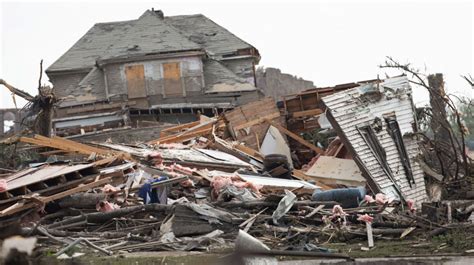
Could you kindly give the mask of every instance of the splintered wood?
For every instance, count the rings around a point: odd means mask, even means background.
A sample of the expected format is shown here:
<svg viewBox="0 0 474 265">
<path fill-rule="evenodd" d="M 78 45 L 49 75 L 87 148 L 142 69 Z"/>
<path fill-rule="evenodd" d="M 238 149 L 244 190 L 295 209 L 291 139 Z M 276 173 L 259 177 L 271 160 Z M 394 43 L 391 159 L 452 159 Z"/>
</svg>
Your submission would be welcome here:
<svg viewBox="0 0 474 265">
<path fill-rule="evenodd" d="M 269 126 L 265 121 L 268 119 L 278 124 L 284 124 L 284 120 L 281 116 L 275 102 L 272 98 L 266 98 L 259 101 L 257 101 L 238 107 L 231 111 L 224 113 L 224 117 L 228 123 L 228 127 L 230 132 L 235 139 L 246 144 L 249 147 L 255 150 L 259 150 L 259 143 L 262 143 Z"/>
<path fill-rule="evenodd" d="M 88 155 L 95 154 L 105 155 L 114 152 L 109 150 L 98 148 L 83 144 L 60 137 L 54 136 L 50 138 L 43 136 L 39 135 L 35 135 L 33 138 L 23 137 L 20 138 L 20 141 L 26 143 L 53 148 L 66 151 L 67 152 L 75 152 Z"/>
<path fill-rule="evenodd" d="M 198 121 L 167 128 L 161 132 L 160 138 L 156 140 L 149 141 L 148 144 L 155 144 L 176 143 L 183 142 L 194 138 L 200 136 L 206 136 L 211 134 L 214 126 L 221 128 L 225 127 L 224 123 L 216 118 L 212 118 L 204 121 Z"/>
</svg>

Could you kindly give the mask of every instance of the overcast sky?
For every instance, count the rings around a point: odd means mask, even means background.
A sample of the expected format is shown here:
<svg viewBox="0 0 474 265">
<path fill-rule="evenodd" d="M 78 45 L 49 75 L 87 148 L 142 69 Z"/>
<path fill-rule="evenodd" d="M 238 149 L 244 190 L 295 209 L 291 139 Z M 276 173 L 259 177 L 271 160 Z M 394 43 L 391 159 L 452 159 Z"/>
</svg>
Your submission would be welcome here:
<svg viewBox="0 0 474 265">
<path fill-rule="evenodd" d="M 448 92 L 463 96 L 473 97 L 474 92 L 459 75 L 473 74 L 473 4 L 469 1 L 425 1 L 413 3 L 405 1 L 372 2 L 364 1 L 337 2 L 321 1 L 302 2 L 294 1 L 244 1 L 232 2 L 162 1 L 151 2 L 99 2 L 1 2 L 1 39 L 0 44 L 1 54 L 0 77 L 17 87 L 34 94 L 38 85 L 39 63 L 43 58 L 45 69 L 57 59 L 96 23 L 136 19 L 148 8 L 162 9 L 165 16 L 202 13 L 258 49 L 262 57 L 260 66 L 280 68 L 283 72 L 292 74 L 314 82 L 316 86 L 327 86 L 356 81 L 385 77 L 386 70 L 378 68 L 388 54 L 402 62 L 411 62 L 431 73 L 438 72 L 444 73 Z M 0 87 L 0 108 L 14 107 L 12 99 L 6 88 Z M 427 95 L 420 89 L 414 89 L 415 104 L 427 103 Z M 25 103 L 17 98 L 20 106 Z M 46 83 L 48 78 L 44 75 L 43 79 Z"/>
</svg>

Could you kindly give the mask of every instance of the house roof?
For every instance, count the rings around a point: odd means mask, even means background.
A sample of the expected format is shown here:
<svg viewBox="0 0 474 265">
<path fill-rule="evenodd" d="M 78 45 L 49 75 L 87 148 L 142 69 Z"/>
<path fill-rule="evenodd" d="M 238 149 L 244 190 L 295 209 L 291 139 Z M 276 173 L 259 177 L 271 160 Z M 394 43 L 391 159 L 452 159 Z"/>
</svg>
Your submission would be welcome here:
<svg viewBox="0 0 474 265">
<path fill-rule="evenodd" d="M 206 94 L 211 93 L 239 92 L 246 91 L 252 91 L 256 90 L 256 87 L 249 83 L 244 79 L 238 76 L 219 62 L 215 60 L 209 59 L 204 62 L 204 71 L 205 87 L 204 89 Z"/>
<path fill-rule="evenodd" d="M 65 53 L 46 70 L 48 72 L 85 69 L 89 70 L 93 67 L 98 59 L 104 60 L 113 58 L 188 51 L 205 49 L 210 56 L 234 53 L 241 49 L 253 48 L 252 46 L 234 35 L 208 18 L 202 15 L 191 15 L 163 17 L 153 11 L 147 10 L 139 19 L 135 20 L 106 23 L 97 23 Z"/>
<path fill-rule="evenodd" d="M 176 28 L 184 35 L 194 42 L 200 45 L 212 56 L 232 53 L 238 50 L 252 48 L 254 47 L 236 36 L 223 27 L 201 14 L 196 14 L 194 15 L 184 15 L 165 17 L 165 21 L 167 22 Z"/>
<path fill-rule="evenodd" d="M 116 57 L 131 56 L 146 54 L 150 54 L 167 53 L 179 51 L 199 50 L 202 48 L 181 34 L 173 27 L 167 24 L 164 20 L 160 18 L 153 12 L 148 10 L 137 20 L 107 23 L 100 23 L 96 24 L 77 42 L 63 55 L 46 70 L 49 72 L 63 70 L 68 70 L 88 68 L 92 68 L 97 59 L 107 59 Z"/>
</svg>

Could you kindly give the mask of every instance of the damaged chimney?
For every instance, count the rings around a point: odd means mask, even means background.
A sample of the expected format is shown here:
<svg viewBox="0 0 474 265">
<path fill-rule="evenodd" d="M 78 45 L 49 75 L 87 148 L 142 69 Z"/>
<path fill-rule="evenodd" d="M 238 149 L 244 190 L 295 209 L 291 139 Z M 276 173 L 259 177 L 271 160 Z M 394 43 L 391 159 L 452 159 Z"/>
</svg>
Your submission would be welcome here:
<svg viewBox="0 0 474 265">
<path fill-rule="evenodd" d="M 153 8 L 150 10 L 161 19 L 165 18 L 164 17 L 164 14 L 162 10 L 156 10 Z"/>
</svg>

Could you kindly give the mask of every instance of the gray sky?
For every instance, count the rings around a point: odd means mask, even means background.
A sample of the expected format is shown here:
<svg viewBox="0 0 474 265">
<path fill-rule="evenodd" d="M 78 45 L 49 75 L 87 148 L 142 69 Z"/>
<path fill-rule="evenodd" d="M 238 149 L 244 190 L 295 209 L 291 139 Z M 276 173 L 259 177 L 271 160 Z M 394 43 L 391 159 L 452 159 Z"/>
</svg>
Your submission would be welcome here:
<svg viewBox="0 0 474 265">
<path fill-rule="evenodd" d="M 149 2 L 53 2 L 1 2 L 0 43 L 1 54 L 0 77 L 17 87 L 35 94 L 38 83 L 40 59 L 44 59 L 45 70 L 81 37 L 95 23 L 136 19 L 148 8 L 162 9 L 165 15 L 174 15 L 202 13 L 258 49 L 262 57 L 260 66 L 277 67 L 283 71 L 312 81 L 318 86 L 326 86 L 355 81 L 384 77 L 387 70 L 377 68 L 384 62 L 386 54 L 404 62 L 410 62 L 432 73 L 444 72 L 448 92 L 463 96 L 474 97 L 474 92 L 459 75 L 473 73 L 473 4 L 469 1 L 424 1 L 412 3 L 405 1 L 370 1 L 337 2 L 333 1 L 264 1 L 213 2 L 197 1 L 174 1 Z M 13 100 L 3 86 L 0 90 L 0 108 L 13 107 Z M 415 88 L 414 95 L 415 103 L 422 104 L 427 102 L 426 92 Z M 17 98 L 20 107 L 25 103 Z M 390 76 L 399 73 L 391 71 Z M 44 74 L 44 83 L 48 80 Z"/>
</svg>

